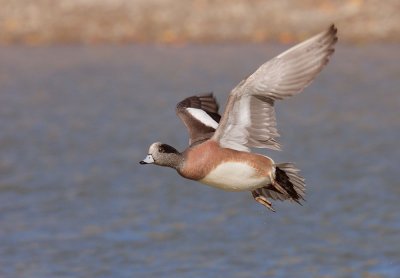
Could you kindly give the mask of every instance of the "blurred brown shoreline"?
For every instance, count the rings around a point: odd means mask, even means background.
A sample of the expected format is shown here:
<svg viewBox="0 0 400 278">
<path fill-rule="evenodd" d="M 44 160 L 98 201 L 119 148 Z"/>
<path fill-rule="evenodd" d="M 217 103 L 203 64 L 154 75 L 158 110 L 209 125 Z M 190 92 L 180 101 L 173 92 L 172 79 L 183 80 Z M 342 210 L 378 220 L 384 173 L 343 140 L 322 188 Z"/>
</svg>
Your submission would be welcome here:
<svg viewBox="0 0 400 278">
<path fill-rule="evenodd" d="M 104 43 L 129 43 L 134 42 L 179 44 L 184 43 L 254 42 L 276 41 L 287 43 L 301 40 L 322 30 L 334 22 L 339 28 L 341 41 L 353 43 L 366 42 L 400 42 L 400 1 L 396 0 L 379 1 L 375 0 L 318 1 L 314 0 L 292 1 L 232 0 L 199 0 L 195 1 L 173 0 L 60 0 L 38 0 L 34 1 L 18 0 L 0 0 L 0 45 L 15 44 L 39 45 L 48 44 L 77 43 L 91 44 Z"/>
</svg>

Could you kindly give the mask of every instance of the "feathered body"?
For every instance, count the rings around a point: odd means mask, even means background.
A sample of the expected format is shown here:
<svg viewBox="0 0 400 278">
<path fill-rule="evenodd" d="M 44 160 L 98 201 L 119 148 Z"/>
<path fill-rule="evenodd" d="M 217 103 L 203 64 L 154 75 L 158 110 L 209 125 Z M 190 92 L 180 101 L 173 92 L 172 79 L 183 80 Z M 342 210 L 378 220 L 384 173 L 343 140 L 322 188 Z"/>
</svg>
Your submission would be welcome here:
<svg viewBox="0 0 400 278">
<path fill-rule="evenodd" d="M 276 200 L 284 200 L 288 199 L 299 203 L 304 197 L 305 187 L 304 180 L 299 174 L 299 170 L 291 163 L 276 164 L 271 158 L 251 152 L 251 148 L 268 148 L 274 150 L 280 150 L 280 145 L 277 140 L 279 136 L 277 129 L 274 105 L 276 100 L 282 100 L 297 94 L 310 84 L 316 76 L 328 62 L 334 50 L 334 46 L 337 40 L 336 29 L 333 24 L 329 29 L 291 48 L 262 65 L 251 75 L 236 86 L 229 95 L 224 113 L 220 116 L 218 112 L 219 107 L 212 93 L 190 97 L 182 101 L 177 105 L 176 112 L 187 128 L 189 133 L 189 147 L 181 153 L 167 144 L 155 143 L 150 146 L 149 155 L 140 163 L 145 164 L 151 163 L 176 169 L 180 175 L 186 178 L 198 181 L 217 188 L 230 191 L 251 191 L 255 200 L 273 211 L 272 205 L 268 198 Z"/>
</svg>

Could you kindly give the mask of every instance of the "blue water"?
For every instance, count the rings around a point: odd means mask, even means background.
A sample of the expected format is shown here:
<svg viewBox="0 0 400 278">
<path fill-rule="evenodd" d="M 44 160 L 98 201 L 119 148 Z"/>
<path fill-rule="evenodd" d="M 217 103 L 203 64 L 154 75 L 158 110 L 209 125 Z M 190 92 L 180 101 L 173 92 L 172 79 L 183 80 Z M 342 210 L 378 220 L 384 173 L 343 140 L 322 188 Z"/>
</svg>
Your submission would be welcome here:
<svg viewBox="0 0 400 278">
<path fill-rule="evenodd" d="M 37 48 L 0 47 L 0 187 L 0 277 L 320 277 L 400 277 L 400 147 L 400 66 L 399 45 L 339 46 L 331 62 L 303 94 L 275 105 L 284 152 L 264 152 L 278 162 L 293 161 L 302 171 L 308 186 L 305 206 L 291 203 L 274 202 L 277 213 L 270 212 L 253 200 L 250 193 L 223 192 L 180 177 L 171 169 L 138 165 L 152 142 L 162 141 L 182 150 L 187 146 L 187 132 L 175 114 L 174 105 L 185 97 L 202 92 L 214 91 L 223 106 L 229 91 L 262 63 L 282 51 L 286 46 L 260 44 L 168 47 L 144 45 L 136 46 L 61 46 Z"/>
</svg>

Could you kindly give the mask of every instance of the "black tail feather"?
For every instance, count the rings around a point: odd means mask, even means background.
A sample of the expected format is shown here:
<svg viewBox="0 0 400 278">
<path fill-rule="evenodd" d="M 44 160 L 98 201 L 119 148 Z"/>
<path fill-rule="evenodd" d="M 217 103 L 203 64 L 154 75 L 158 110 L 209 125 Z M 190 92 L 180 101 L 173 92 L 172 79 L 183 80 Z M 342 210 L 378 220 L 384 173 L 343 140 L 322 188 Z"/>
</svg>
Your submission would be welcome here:
<svg viewBox="0 0 400 278">
<path fill-rule="evenodd" d="M 297 201 L 301 198 L 299 194 L 296 191 L 293 184 L 290 180 L 289 176 L 287 175 L 285 171 L 284 171 L 278 167 L 276 167 L 275 175 L 275 179 L 278 184 L 286 191 L 293 200 Z"/>
<path fill-rule="evenodd" d="M 303 177 L 299 174 L 299 170 L 291 163 L 281 163 L 275 165 L 274 181 L 270 184 L 252 191 L 254 199 L 270 209 L 273 209 L 271 202 L 269 202 L 267 198 L 283 201 L 288 200 L 297 202 L 298 204 L 302 205 L 300 201 L 304 200 L 306 186 Z"/>
</svg>

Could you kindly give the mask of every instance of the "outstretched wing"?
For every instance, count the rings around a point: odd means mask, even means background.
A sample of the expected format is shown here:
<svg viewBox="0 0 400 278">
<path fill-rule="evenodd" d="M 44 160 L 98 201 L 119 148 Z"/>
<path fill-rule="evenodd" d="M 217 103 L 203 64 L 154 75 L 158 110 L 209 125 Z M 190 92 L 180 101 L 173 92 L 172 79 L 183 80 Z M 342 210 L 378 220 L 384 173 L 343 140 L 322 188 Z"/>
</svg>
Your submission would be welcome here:
<svg viewBox="0 0 400 278">
<path fill-rule="evenodd" d="M 176 108 L 176 112 L 178 116 L 183 122 L 187 128 L 189 133 L 189 143 L 190 145 L 199 141 L 205 140 L 210 138 L 214 133 L 217 127 L 221 117 L 218 113 L 219 106 L 215 98 L 211 92 L 207 94 L 189 97 L 185 99 L 178 104 Z"/>
<path fill-rule="evenodd" d="M 276 126 L 274 106 L 274 101 L 284 99 L 299 93 L 310 83 L 328 62 L 330 57 L 334 51 L 334 46 L 337 40 L 337 30 L 333 24 L 329 29 L 293 47 L 264 64 L 251 75 L 236 86 L 231 92 L 221 121 L 213 137 L 223 147 L 244 151 L 250 151 L 250 147 L 275 149 L 279 151 L 280 147 L 276 139 L 279 135 Z"/>
</svg>

